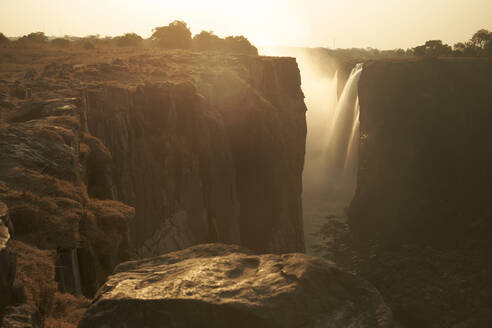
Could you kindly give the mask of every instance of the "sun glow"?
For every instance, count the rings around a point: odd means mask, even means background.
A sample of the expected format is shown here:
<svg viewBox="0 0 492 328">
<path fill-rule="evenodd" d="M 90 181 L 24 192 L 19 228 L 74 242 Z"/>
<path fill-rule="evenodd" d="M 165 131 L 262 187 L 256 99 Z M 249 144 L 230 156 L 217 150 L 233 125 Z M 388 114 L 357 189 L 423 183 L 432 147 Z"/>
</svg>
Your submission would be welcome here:
<svg viewBox="0 0 492 328">
<path fill-rule="evenodd" d="M 436 0 L 432 1 L 416 0 L 401 0 L 389 6 L 387 0 L 248 0 L 185 0 L 175 1 L 153 0 L 70 0 L 0 0 L 0 31 L 9 36 L 18 36 L 41 30 L 48 35 L 62 36 L 66 34 L 80 36 L 95 34 L 117 36 L 131 31 L 148 38 L 154 27 L 166 25 L 176 19 L 186 21 L 194 34 L 203 30 L 212 31 L 222 37 L 230 35 L 244 35 L 257 46 L 278 45 L 298 46 L 375 47 L 384 49 L 405 48 L 420 44 L 429 39 L 440 39 L 449 44 L 467 39 L 480 28 L 492 29 L 489 14 L 492 10 L 492 1 L 488 0 Z M 436 15 L 442 8 L 446 8 L 446 15 Z"/>
</svg>

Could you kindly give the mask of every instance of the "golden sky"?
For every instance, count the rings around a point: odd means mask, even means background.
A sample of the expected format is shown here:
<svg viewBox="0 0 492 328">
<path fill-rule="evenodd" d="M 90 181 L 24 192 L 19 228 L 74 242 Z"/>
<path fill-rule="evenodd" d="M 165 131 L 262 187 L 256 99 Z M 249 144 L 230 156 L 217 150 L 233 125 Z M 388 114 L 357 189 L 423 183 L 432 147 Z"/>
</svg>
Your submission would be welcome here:
<svg viewBox="0 0 492 328">
<path fill-rule="evenodd" d="M 440 39 L 450 44 L 469 39 L 474 32 L 481 28 L 492 30 L 492 0 L 241 0 L 174 0 L 170 1 L 154 0 L 0 0 L 0 31 L 9 36 L 19 36 L 35 31 L 43 31 L 48 35 L 62 36 L 66 34 L 81 36 L 92 34 L 109 35 L 113 36 L 132 31 L 148 38 L 153 27 L 166 25 L 174 19 L 186 20 L 194 34 L 204 30 L 211 30 L 221 36 L 244 34 L 255 44 L 261 46 L 269 45 L 346 47 L 371 47 L 383 49 L 405 48 L 421 44 L 429 39 Z"/>
</svg>

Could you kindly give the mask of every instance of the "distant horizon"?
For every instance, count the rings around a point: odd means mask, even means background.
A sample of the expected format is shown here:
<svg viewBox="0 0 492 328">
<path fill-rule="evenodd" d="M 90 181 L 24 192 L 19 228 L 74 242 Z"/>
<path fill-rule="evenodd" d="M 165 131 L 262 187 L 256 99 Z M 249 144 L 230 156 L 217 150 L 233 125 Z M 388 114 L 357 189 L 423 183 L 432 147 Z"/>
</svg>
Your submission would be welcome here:
<svg viewBox="0 0 492 328">
<path fill-rule="evenodd" d="M 344 49 L 357 48 L 361 49 L 374 48 L 382 50 L 407 49 L 422 44 L 428 40 L 438 39 L 449 45 L 469 40 L 478 29 L 492 30 L 490 15 L 492 11 L 492 0 L 470 0 L 465 3 L 460 0 L 435 0 L 431 2 L 420 0 L 401 0 L 390 5 L 382 0 L 367 1 L 361 0 L 307 0 L 301 3 L 291 0 L 274 0 L 270 1 L 252 0 L 248 2 L 217 0 L 202 1 L 184 0 L 178 3 L 170 3 L 154 0 L 135 1 L 125 0 L 108 0 L 102 3 L 92 0 L 76 0 L 68 2 L 61 0 L 40 1 L 30 0 L 2 0 L 0 7 L 0 32 L 13 39 L 34 32 L 43 32 L 48 36 L 62 37 L 66 35 L 81 37 L 98 34 L 102 37 L 134 33 L 146 38 L 150 37 L 153 28 L 166 25 L 175 19 L 185 21 L 194 35 L 203 30 L 215 32 L 218 36 L 243 35 L 258 47 L 290 47 Z"/>
</svg>

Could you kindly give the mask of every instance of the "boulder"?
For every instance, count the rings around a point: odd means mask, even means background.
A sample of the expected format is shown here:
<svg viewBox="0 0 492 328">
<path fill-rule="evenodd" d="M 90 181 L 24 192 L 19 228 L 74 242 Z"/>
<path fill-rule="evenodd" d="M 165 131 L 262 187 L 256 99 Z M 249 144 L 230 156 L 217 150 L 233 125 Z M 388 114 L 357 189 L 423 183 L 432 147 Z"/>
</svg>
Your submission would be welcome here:
<svg viewBox="0 0 492 328">
<path fill-rule="evenodd" d="M 98 292 L 92 304 L 79 324 L 79 328 L 98 327 L 304 327 L 391 327 L 391 312 L 376 289 L 366 282 L 350 274 L 343 272 L 330 262 L 300 253 L 277 255 L 270 254 L 255 255 L 237 246 L 218 244 L 206 244 L 152 258 L 120 264 Z"/>
</svg>

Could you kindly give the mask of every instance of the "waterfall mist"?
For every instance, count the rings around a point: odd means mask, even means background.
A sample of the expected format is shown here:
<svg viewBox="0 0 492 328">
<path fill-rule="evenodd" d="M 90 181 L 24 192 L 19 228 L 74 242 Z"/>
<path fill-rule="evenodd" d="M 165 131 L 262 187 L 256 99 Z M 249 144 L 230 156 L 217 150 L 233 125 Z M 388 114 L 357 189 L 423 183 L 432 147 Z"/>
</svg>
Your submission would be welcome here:
<svg viewBox="0 0 492 328">
<path fill-rule="evenodd" d="M 303 175 L 303 214 L 306 251 L 310 254 L 334 259 L 331 243 L 336 239 L 331 235 L 338 233 L 330 225 L 335 221 L 346 222 L 345 211 L 353 197 L 355 191 L 357 168 L 357 158 L 359 135 L 358 81 L 363 68 L 361 64 L 356 65 L 346 82 L 339 97 L 339 81 L 343 81 L 342 73 L 335 60 L 326 55 L 321 55 L 312 49 L 286 48 L 261 49 L 263 54 L 277 56 L 289 56 L 296 57 L 301 75 L 302 89 L 305 95 L 305 100 L 308 110 L 306 114 L 307 128 L 306 150 Z"/>
<path fill-rule="evenodd" d="M 339 70 L 336 60 L 332 59 L 326 55 L 321 55 L 311 49 L 289 48 L 267 48 L 261 49 L 263 54 L 277 56 L 289 56 L 296 57 L 301 74 L 302 86 L 308 111 L 306 115 L 307 127 L 306 152 L 303 176 L 303 197 L 306 202 L 312 199 L 320 199 L 333 202 L 339 202 L 348 205 L 352 198 L 355 190 L 359 133 L 358 81 L 363 68 L 362 64 L 356 65 L 347 79 L 342 92 L 338 98 L 339 82 Z"/>
</svg>

